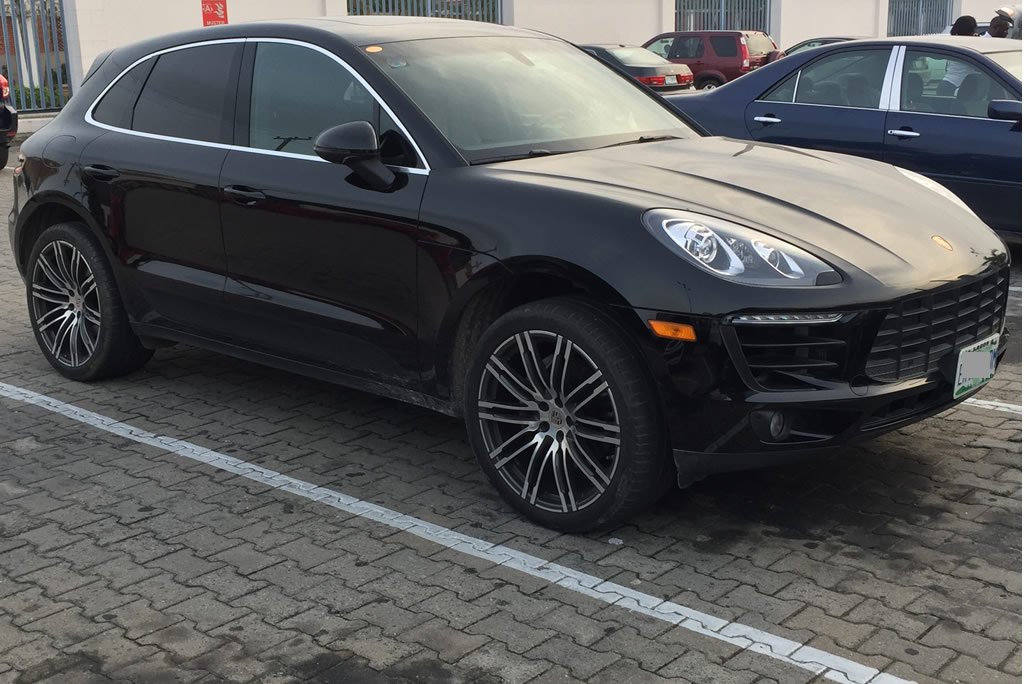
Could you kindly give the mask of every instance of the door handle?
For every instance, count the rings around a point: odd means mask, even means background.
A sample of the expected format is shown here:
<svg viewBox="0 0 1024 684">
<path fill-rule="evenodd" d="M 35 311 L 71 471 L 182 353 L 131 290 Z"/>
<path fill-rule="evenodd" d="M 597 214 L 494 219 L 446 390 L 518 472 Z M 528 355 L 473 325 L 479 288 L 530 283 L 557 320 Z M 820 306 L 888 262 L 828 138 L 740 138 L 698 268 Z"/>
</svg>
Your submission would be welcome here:
<svg viewBox="0 0 1024 684">
<path fill-rule="evenodd" d="M 266 195 L 262 192 L 245 186 L 233 186 L 224 187 L 224 193 L 235 202 L 247 206 L 252 206 L 266 199 Z"/>
<path fill-rule="evenodd" d="M 782 123 L 782 120 L 771 115 L 764 116 L 755 116 L 753 120 L 756 122 L 768 125 Z"/>
<path fill-rule="evenodd" d="M 120 175 L 119 171 L 111 167 L 103 165 L 92 165 L 82 168 L 85 174 L 94 179 L 101 181 L 111 181 L 117 179 Z"/>
<path fill-rule="evenodd" d="M 920 137 L 921 134 L 911 130 L 897 129 L 892 129 L 887 131 L 888 135 L 900 138 L 915 138 Z"/>
</svg>

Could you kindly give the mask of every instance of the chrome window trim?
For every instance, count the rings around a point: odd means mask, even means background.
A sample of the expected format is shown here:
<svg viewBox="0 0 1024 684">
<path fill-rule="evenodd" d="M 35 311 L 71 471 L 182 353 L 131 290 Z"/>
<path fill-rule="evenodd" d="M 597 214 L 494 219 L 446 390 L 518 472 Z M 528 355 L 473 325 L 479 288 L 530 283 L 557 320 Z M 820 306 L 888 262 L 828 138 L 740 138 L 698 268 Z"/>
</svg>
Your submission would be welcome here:
<svg viewBox="0 0 1024 684">
<path fill-rule="evenodd" d="M 104 130 L 145 138 L 241 152 L 325 163 L 330 163 L 317 156 L 268 150 L 229 144 L 208 142 L 125 129 L 100 122 L 93 115 L 95 109 L 109 91 L 129 72 L 137 66 L 160 55 L 187 49 L 212 45 L 242 43 L 276 43 L 293 45 L 313 50 L 329 57 L 349 72 L 372 96 L 410 142 L 424 168 L 407 167 L 394 165 L 388 167 L 412 175 L 429 175 L 431 168 L 418 144 L 401 121 L 390 107 L 356 70 L 338 56 L 319 46 L 297 40 L 278 38 L 230 38 L 207 41 L 203 41 L 176 46 L 151 53 L 137 60 L 126 68 L 104 88 L 86 111 L 85 120 L 89 124 Z"/>
<path fill-rule="evenodd" d="M 875 112 L 882 111 L 875 107 L 857 107 L 846 105 L 838 105 L 814 103 L 809 103 L 782 101 L 757 100 L 754 102 L 773 105 L 789 105 L 805 107 L 822 107 Z"/>
<path fill-rule="evenodd" d="M 897 55 L 891 88 L 888 111 L 900 111 L 901 107 L 902 81 L 906 50 L 906 46 L 897 46 Z"/>
<path fill-rule="evenodd" d="M 891 109 L 890 104 L 892 100 L 892 95 L 894 83 L 898 86 L 899 82 L 895 76 L 899 73 L 897 70 L 897 63 L 902 64 L 900 57 L 903 46 L 894 46 L 891 51 L 889 62 L 887 66 L 885 77 L 880 95 L 878 109 L 886 111 Z"/>
<path fill-rule="evenodd" d="M 978 117 L 943 113 L 939 112 L 919 112 L 911 110 L 901 110 L 894 110 L 894 113 L 917 116 L 924 116 L 963 119 L 971 121 L 979 121 L 990 122 L 996 124 L 1010 124 L 1015 123 L 1007 120 L 992 119 L 987 117 Z"/>
<path fill-rule="evenodd" d="M 952 114 L 937 112 L 922 112 L 902 109 L 901 94 L 903 67 L 905 56 L 909 46 L 900 46 L 901 53 L 898 68 L 897 83 L 900 87 L 894 92 L 894 96 L 891 102 L 891 111 L 907 114 L 944 117 L 977 121 L 990 121 L 994 123 L 1009 123 L 1003 120 L 991 119 L 986 116 L 972 116 Z M 994 81 L 1006 90 L 1005 86 L 996 79 L 989 73 L 982 71 L 985 76 Z M 915 50 L 925 52 L 929 50 L 927 46 L 915 47 Z M 947 57 L 967 61 L 962 57 L 945 53 Z M 944 54 L 940 52 L 936 54 Z"/>
<path fill-rule="evenodd" d="M 795 83 L 793 96 L 791 102 L 791 103 L 796 104 L 796 98 L 798 94 L 800 84 L 802 77 L 803 67 L 798 71 Z"/>
</svg>

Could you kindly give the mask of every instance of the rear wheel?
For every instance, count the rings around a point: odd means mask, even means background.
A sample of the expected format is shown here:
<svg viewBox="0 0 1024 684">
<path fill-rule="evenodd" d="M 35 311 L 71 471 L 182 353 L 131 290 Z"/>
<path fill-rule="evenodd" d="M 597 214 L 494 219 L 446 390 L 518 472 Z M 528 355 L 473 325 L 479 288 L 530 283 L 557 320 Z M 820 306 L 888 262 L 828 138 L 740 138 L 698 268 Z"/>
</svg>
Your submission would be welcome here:
<svg viewBox="0 0 1024 684">
<path fill-rule="evenodd" d="M 712 90 L 717 88 L 724 84 L 716 78 L 707 78 L 703 79 L 698 83 L 697 88 L 701 90 Z"/>
<path fill-rule="evenodd" d="M 543 525 L 570 533 L 610 526 L 653 503 L 662 490 L 659 485 L 667 458 L 659 406 L 651 376 L 623 331 L 609 316 L 591 305 L 571 299 L 552 299 L 525 305 L 504 315 L 485 332 L 466 381 L 465 412 L 470 439 L 482 468 L 505 499 L 527 517 Z"/>
<path fill-rule="evenodd" d="M 152 355 L 152 351 L 145 349 L 131 329 L 109 266 L 102 252 L 80 224 L 57 224 L 45 230 L 34 245 L 27 264 L 27 298 L 32 327 L 39 347 L 50 364 L 63 375 L 75 380 L 88 381 L 125 374 L 143 366 Z"/>
</svg>

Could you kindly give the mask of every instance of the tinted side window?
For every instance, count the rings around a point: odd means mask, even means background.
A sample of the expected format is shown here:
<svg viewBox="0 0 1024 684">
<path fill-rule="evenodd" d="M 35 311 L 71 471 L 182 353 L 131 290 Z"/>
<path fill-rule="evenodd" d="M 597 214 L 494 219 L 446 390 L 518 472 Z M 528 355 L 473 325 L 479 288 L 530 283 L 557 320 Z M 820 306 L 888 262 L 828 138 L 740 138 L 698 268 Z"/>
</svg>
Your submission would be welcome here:
<svg viewBox="0 0 1024 684">
<path fill-rule="evenodd" d="M 693 36 L 678 39 L 672 58 L 681 59 L 697 58 L 703 56 L 704 52 L 704 39 L 700 36 Z"/>
<path fill-rule="evenodd" d="M 132 123 L 132 114 L 140 93 L 156 61 L 155 59 L 150 59 L 132 69 L 115 83 L 95 108 L 93 112 L 93 117 L 96 121 L 123 129 L 131 129 Z"/>
<path fill-rule="evenodd" d="M 242 49 L 240 44 L 220 44 L 189 48 L 168 53 L 159 56 L 136 104 L 132 128 L 137 131 L 193 140 L 222 143 L 232 143 L 235 91 Z"/>
<path fill-rule="evenodd" d="M 987 118 L 989 101 L 999 99 L 1017 99 L 1016 95 L 1008 91 L 978 65 L 969 60 L 940 53 L 933 53 L 908 49 L 904 62 L 904 70 L 902 80 L 901 109 L 905 111 L 938 113 L 981 118 Z"/>
<path fill-rule="evenodd" d="M 794 101 L 798 103 L 867 108 L 878 108 L 891 50 L 876 50 L 844 51 L 821 58 L 803 69 Z"/>
<path fill-rule="evenodd" d="M 301 46 L 273 43 L 260 43 L 257 50 L 253 77 L 250 126 L 250 147 L 314 156 L 314 141 L 320 133 L 335 126 L 354 121 L 376 121 L 377 104 L 369 91 L 359 83 L 351 73 L 327 55 Z"/>
<path fill-rule="evenodd" d="M 714 52 L 720 57 L 734 57 L 739 54 L 738 50 L 737 41 L 734 36 L 712 36 L 710 39 Z"/>
<path fill-rule="evenodd" d="M 799 72 L 792 75 L 780 84 L 759 99 L 764 101 L 775 102 L 793 102 Z"/>
</svg>

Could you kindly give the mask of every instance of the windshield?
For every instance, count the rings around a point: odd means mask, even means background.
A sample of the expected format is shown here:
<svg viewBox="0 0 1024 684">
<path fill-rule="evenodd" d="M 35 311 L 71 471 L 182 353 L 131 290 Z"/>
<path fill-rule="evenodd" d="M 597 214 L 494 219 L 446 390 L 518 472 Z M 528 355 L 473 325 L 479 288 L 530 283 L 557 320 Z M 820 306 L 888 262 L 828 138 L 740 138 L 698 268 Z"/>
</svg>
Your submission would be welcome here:
<svg viewBox="0 0 1024 684">
<path fill-rule="evenodd" d="M 987 53 L 987 56 L 1008 71 L 1020 81 L 1022 77 L 1022 55 L 1020 50 L 1008 52 Z"/>
<path fill-rule="evenodd" d="M 622 48 L 610 48 L 606 49 L 621 63 L 628 66 L 662 66 L 671 63 L 667 60 L 655 54 L 644 48 L 636 47 L 626 47 Z"/>
<path fill-rule="evenodd" d="M 582 150 L 662 136 L 697 137 L 697 133 L 657 100 L 597 60 L 568 44 L 554 39 L 510 37 L 473 37 L 408 41 L 370 47 L 366 54 L 398 85 L 469 162 L 477 163 Z"/>
</svg>

